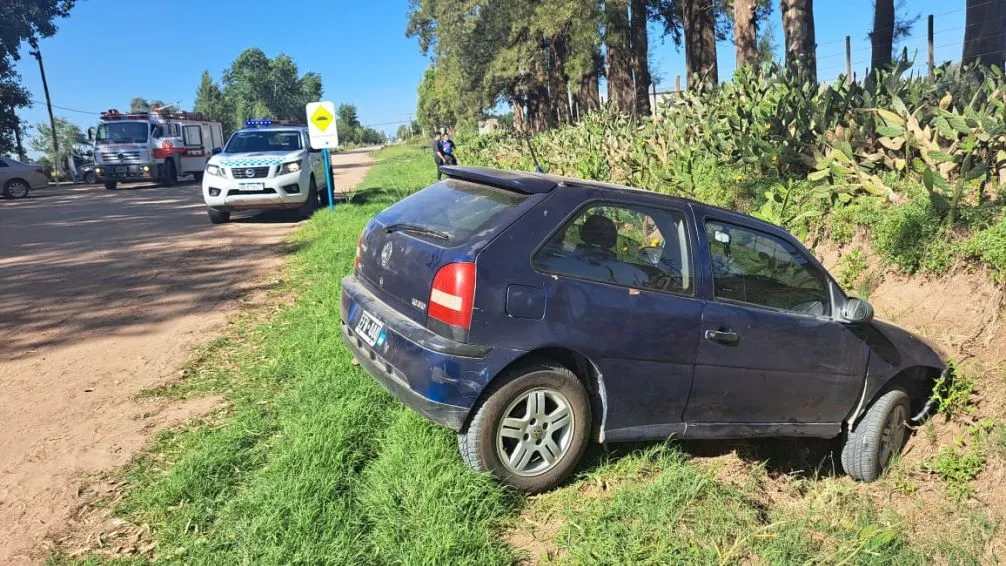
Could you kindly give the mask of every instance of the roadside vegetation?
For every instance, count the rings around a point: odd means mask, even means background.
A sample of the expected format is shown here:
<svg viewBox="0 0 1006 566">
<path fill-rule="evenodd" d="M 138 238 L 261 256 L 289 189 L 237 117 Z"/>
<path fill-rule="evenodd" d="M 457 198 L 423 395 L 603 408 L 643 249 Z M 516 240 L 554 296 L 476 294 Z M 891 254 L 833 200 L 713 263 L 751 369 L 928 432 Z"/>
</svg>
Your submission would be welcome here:
<svg viewBox="0 0 1006 566">
<path fill-rule="evenodd" d="M 225 399 L 216 411 L 182 428 L 164 433 L 122 473 L 126 491 L 110 512 L 134 526 L 150 526 L 138 540 L 99 539 L 85 555 L 69 558 L 74 549 L 64 548 L 52 561 L 209 563 L 506 564 L 524 561 L 548 563 L 732 564 L 737 563 L 877 564 L 982 563 L 998 527 L 998 517 L 973 500 L 975 479 L 1006 452 L 1006 431 L 994 420 L 974 420 L 973 378 L 964 367 L 961 379 L 940 388 L 940 418 L 917 433 L 914 443 L 934 444 L 931 457 L 911 465 L 900 464 L 878 484 L 859 484 L 839 475 L 828 442 L 656 443 L 592 448 L 576 480 L 553 492 L 528 498 L 503 489 L 489 478 L 472 473 L 459 458 L 453 433 L 431 424 L 387 395 L 351 358 L 342 341 L 339 324 L 339 279 L 350 271 L 357 236 L 372 214 L 435 180 L 426 145 L 386 148 L 351 201 L 318 213 L 292 237 L 292 258 L 270 307 L 239 317 L 227 332 L 196 355 L 177 383 L 145 394 L 181 398 L 215 393 Z M 962 422 L 960 439 L 948 443 L 937 438 L 946 421 Z M 912 512 L 913 500 L 926 492 L 924 517 Z"/>
</svg>

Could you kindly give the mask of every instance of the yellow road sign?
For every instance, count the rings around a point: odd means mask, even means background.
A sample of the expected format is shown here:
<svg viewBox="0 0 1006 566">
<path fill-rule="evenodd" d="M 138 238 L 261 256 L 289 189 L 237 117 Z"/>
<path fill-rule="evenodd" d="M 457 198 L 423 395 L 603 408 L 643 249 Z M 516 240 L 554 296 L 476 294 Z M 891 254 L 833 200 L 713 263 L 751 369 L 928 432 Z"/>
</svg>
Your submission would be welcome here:
<svg viewBox="0 0 1006 566">
<path fill-rule="evenodd" d="M 336 148 L 339 144 L 336 123 L 336 114 L 334 102 L 329 101 L 308 103 L 305 110 L 308 121 L 308 127 L 311 147 L 315 149 Z"/>
<path fill-rule="evenodd" d="M 325 132 L 334 121 L 334 117 L 323 105 L 319 105 L 310 118 L 310 120 L 321 132 Z"/>
</svg>

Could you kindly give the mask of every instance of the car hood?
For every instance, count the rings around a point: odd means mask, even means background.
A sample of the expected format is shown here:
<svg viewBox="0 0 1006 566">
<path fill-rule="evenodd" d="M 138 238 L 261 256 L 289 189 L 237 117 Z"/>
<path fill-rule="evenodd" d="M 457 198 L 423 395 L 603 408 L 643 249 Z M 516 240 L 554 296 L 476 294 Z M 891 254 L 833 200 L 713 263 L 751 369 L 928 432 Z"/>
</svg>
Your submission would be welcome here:
<svg viewBox="0 0 1006 566">
<path fill-rule="evenodd" d="M 303 158 L 306 150 L 297 150 L 292 152 L 284 151 L 252 152 L 242 153 L 221 153 L 212 157 L 208 163 L 215 165 L 227 167 L 248 167 L 281 165 L 284 163 L 292 161 L 298 161 Z"/>
</svg>

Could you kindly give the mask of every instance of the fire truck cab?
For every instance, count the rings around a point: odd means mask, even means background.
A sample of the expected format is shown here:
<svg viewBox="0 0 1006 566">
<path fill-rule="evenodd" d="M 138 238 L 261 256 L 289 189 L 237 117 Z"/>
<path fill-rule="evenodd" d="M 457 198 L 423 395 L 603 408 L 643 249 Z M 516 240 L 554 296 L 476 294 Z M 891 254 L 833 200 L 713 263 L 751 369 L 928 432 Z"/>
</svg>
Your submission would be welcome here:
<svg viewBox="0 0 1006 566">
<path fill-rule="evenodd" d="M 177 112 L 171 113 L 161 110 L 123 114 L 113 109 L 103 113 L 99 125 L 88 132 L 94 144 L 95 174 L 97 182 L 104 183 L 106 189 L 114 190 L 119 182 L 157 182 L 168 188 L 176 183 L 179 176 L 192 175 L 197 182 L 201 182 L 206 163 L 213 154 L 221 150 L 223 143 L 221 124 L 197 113 Z"/>
</svg>

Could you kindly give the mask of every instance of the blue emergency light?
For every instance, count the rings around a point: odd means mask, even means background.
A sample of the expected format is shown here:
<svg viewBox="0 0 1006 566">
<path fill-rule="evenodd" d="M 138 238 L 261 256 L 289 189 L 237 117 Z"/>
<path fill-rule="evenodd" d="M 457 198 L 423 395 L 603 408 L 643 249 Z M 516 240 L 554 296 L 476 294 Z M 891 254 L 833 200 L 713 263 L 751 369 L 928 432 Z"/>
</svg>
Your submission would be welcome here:
<svg viewBox="0 0 1006 566">
<path fill-rule="evenodd" d="M 244 122 L 246 127 L 252 127 L 271 126 L 274 122 L 270 119 L 259 119 L 255 120 L 249 119 Z"/>
</svg>

